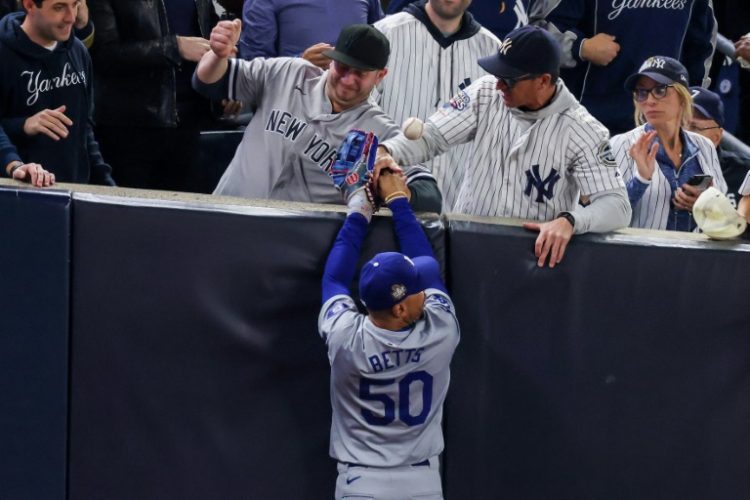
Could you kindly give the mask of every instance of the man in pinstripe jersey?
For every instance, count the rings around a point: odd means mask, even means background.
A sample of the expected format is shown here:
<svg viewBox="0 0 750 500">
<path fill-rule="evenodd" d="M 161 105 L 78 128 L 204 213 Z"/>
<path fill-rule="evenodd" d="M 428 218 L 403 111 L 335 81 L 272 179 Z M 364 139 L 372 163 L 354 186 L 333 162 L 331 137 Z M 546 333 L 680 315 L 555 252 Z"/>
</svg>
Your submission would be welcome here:
<svg viewBox="0 0 750 500">
<path fill-rule="evenodd" d="M 380 168 L 391 162 L 409 165 L 423 161 L 447 150 L 457 144 L 472 143 L 471 154 L 465 165 L 465 177 L 456 203 L 460 212 L 478 215 L 532 219 L 523 227 L 539 232 L 535 247 L 538 265 L 543 266 L 549 257 L 550 268 L 559 263 L 573 234 L 610 231 L 628 225 L 631 215 L 627 194 L 610 149 L 608 131 L 581 106 L 558 78 L 560 55 L 559 47 L 551 35 L 538 27 L 526 26 L 510 32 L 495 55 L 478 60 L 479 64 L 491 74 L 478 80 L 427 119 L 421 139 L 412 141 L 401 136 L 385 141 L 381 153 Z M 589 205 L 580 207 L 578 199 L 585 199 Z"/>
<path fill-rule="evenodd" d="M 398 123 L 402 123 L 406 118 L 414 116 L 424 120 L 456 93 L 486 73 L 477 63 L 478 58 L 494 54 L 500 46 L 500 40 L 474 20 L 471 14 L 466 11 L 472 0 L 421 0 L 408 6 L 401 12 L 378 21 L 375 25 L 389 40 L 391 45 L 390 75 L 376 86 L 378 104 Z M 443 206 L 445 211 L 453 211 L 455 201 L 463 176 L 463 170 L 454 167 L 465 162 L 469 151 L 469 145 L 460 145 L 433 159 L 424 166 L 430 167 L 443 195 Z"/>
</svg>

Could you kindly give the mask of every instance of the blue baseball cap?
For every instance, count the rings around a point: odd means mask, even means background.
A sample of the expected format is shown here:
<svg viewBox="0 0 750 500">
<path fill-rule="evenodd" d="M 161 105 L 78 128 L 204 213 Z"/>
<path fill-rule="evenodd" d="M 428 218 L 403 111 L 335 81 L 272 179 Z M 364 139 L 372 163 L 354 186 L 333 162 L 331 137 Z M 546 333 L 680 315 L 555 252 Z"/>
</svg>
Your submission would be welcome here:
<svg viewBox="0 0 750 500">
<path fill-rule="evenodd" d="M 648 77 L 661 84 L 668 85 L 676 83 L 688 88 L 689 84 L 688 72 L 684 65 L 676 59 L 665 56 L 653 56 L 646 59 L 639 69 L 637 73 L 630 75 L 625 82 L 625 89 L 629 91 L 633 91 L 638 79 L 642 76 Z"/>
<path fill-rule="evenodd" d="M 719 95 L 707 89 L 698 86 L 690 87 L 691 94 L 693 98 L 693 106 L 704 118 L 714 120 L 719 126 L 723 127 L 724 121 L 724 105 Z"/>
<path fill-rule="evenodd" d="M 439 272 L 439 264 L 434 258 L 427 256 L 416 257 L 412 259 L 398 252 L 384 252 L 376 255 L 364 265 L 360 273 L 359 288 L 360 298 L 368 309 L 373 311 L 389 309 L 409 296 L 423 291 Z"/>
<path fill-rule="evenodd" d="M 558 77 L 561 58 L 561 51 L 558 43 L 547 31 L 537 26 L 527 25 L 510 32 L 502 42 L 498 52 L 490 56 L 478 59 L 478 64 L 487 72 L 498 77 L 516 78 L 528 75 L 539 75 L 547 73 Z"/>
</svg>

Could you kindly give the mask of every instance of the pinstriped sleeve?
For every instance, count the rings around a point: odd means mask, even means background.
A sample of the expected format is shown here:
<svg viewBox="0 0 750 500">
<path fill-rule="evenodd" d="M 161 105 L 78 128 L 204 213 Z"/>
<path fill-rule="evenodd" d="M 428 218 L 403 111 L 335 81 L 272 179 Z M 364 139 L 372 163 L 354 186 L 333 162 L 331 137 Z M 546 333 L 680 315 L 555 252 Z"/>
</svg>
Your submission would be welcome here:
<svg viewBox="0 0 750 500">
<path fill-rule="evenodd" d="M 614 157 L 623 179 L 626 184 L 633 176 L 634 161 L 629 157 L 629 150 L 632 144 L 630 137 L 633 132 L 629 132 L 612 137 L 610 141 Z"/>
<path fill-rule="evenodd" d="M 402 134 L 384 143 L 398 164 L 409 164 L 422 163 L 446 151 L 455 145 L 472 141 L 476 133 L 478 120 L 480 91 L 490 79 L 482 78 L 457 94 L 447 103 L 430 116 L 426 121 L 422 137 L 417 140 L 409 140 Z M 494 77 L 492 85 L 494 92 Z"/>
<path fill-rule="evenodd" d="M 435 127 L 448 144 L 453 145 L 465 143 L 474 139 L 477 130 L 479 113 L 481 112 L 481 103 L 495 92 L 495 77 L 483 77 L 476 81 L 464 90 L 459 91 L 453 98 L 428 119 Z"/>
<path fill-rule="evenodd" d="M 596 193 L 620 189 L 624 189 L 624 184 L 608 138 L 608 132 L 602 127 L 593 126 L 586 121 L 572 120 L 569 125 L 568 165 L 573 168 L 573 175 L 577 182 L 582 194 L 589 196 Z"/>
</svg>

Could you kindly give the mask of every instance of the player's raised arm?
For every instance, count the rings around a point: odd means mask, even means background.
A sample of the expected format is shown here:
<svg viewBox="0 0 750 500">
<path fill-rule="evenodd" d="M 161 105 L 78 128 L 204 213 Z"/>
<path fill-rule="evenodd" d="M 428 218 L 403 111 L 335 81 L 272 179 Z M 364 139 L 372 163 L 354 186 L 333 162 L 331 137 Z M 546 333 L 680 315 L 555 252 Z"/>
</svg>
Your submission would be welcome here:
<svg viewBox="0 0 750 500">
<path fill-rule="evenodd" d="M 322 286 L 322 300 L 324 304 L 335 295 L 348 295 L 350 284 L 356 271 L 356 266 L 369 223 L 374 211 L 373 197 L 369 185 L 375 161 L 375 150 L 377 146 L 377 138 L 372 134 L 354 130 L 349 133 L 339 149 L 336 161 L 331 170 L 334 182 L 347 202 L 348 215 L 338 234 L 325 265 Z"/>
<path fill-rule="evenodd" d="M 402 253 L 411 258 L 426 256 L 435 258 L 432 248 L 420 225 L 413 214 L 408 198 L 405 177 L 400 173 L 396 173 L 384 169 L 378 179 L 378 192 L 380 197 L 392 212 L 394 228 Z M 447 293 L 445 285 L 440 277 L 439 267 L 435 260 L 435 267 L 430 274 L 431 278 L 427 288 L 435 288 Z"/>
<path fill-rule="evenodd" d="M 367 231 L 369 219 L 361 209 L 368 201 L 362 199 L 363 194 L 361 193 L 349 199 L 349 213 L 335 240 L 325 265 L 322 283 L 322 303 L 324 304 L 333 297 L 337 295 L 349 295 L 349 286 L 356 272 L 356 266 Z"/>
</svg>

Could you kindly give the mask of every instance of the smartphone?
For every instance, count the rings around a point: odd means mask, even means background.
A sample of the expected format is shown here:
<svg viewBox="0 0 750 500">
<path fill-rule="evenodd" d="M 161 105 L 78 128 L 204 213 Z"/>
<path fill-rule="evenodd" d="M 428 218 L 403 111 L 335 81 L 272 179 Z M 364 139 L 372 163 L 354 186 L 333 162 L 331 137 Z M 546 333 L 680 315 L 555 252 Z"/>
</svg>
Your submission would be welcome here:
<svg viewBox="0 0 750 500">
<path fill-rule="evenodd" d="M 697 174 L 688 179 L 687 184 L 694 187 L 698 188 L 700 190 L 704 190 L 708 188 L 711 184 L 713 177 L 708 174 Z"/>
</svg>

